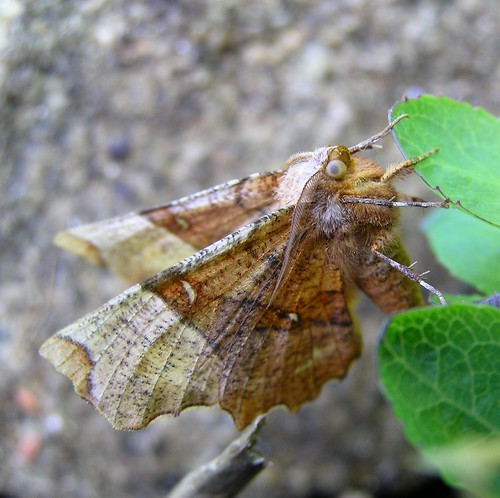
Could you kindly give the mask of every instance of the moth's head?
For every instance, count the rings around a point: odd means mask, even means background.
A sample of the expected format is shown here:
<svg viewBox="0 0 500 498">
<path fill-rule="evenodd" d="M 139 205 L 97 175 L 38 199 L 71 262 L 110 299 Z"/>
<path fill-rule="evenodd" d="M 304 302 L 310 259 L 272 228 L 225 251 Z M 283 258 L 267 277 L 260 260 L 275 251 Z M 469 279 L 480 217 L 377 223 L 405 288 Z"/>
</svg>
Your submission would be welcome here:
<svg viewBox="0 0 500 498">
<path fill-rule="evenodd" d="M 312 152 L 296 154 L 287 161 L 282 169 L 284 173 L 279 183 L 275 196 L 280 202 L 280 208 L 296 204 L 301 200 L 315 191 L 322 188 L 331 193 L 347 188 L 355 177 L 356 165 L 352 153 L 345 145 L 336 145 L 327 147 L 321 147 Z"/>
<path fill-rule="evenodd" d="M 327 156 L 323 162 L 322 169 L 326 176 L 334 180 L 343 180 L 347 174 L 353 167 L 353 159 L 347 147 L 342 145 L 331 147 L 327 150 Z"/>
</svg>

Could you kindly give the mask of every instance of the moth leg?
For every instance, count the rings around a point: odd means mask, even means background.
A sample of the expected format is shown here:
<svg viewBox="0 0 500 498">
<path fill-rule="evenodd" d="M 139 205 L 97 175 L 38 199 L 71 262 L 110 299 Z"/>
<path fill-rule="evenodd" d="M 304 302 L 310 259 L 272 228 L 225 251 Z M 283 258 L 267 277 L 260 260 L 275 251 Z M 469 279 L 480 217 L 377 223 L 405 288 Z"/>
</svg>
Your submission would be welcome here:
<svg viewBox="0 0 500 498">
<path fill-rule="evenodd" d="M 378 238 L 372 245 L 370 249 L 375 255 L 397 270 L 403 275 L 415 282 L 436 296 L 443 305 L 447 304 L 442 293 L 423 279 L 422 276 L 425 274 L 418 274 L 413 271 L 411 267 L 406 266 L 390 258 L 378 250 L 382 246 L 383 240 Z"/>
<path fill-rule="evenodd" d="M 407 200 L 382 199 L 372 198 L 364 198 L 352 196 L 344 196 L 340 199 L 344 202 L 351 203 L 369 204 L 382 206 L 391 208 L 396 207 L 410 207 L 433 208 L 448 208 L 451 201 L 448 199 L 441 201 L 424 201 L 414 197 L 408 197 Z"/>
<path fill-rule="evenodd" d="M 404 194 L 398 193 L 398 201 L 401 207 L 407 207 L 405 206 L 414 207 L 421 207 L 425 208 L 432 207 L 448 209 L 452 201 L 447 197 L 443 195 L 444 199 L 441 201 L 426 201 L 420 197 Z"/>
<path fill-rule="evenodd" d="M 410 207 L 433 208 L 441 208 L 448 209 L 451 201 L 450 199 L 446 199 L 442 201 L 425 201 L 420 199 L 416 197 L 414 197 L 409 200 L 394 201 L 391 203 L 391 201 L 387 201 L 391 204 L 389 207 Z"/>
<path fill-rule="evenodd" d="M 413 172 L 415 165 L 438 151 L 438 148 L 434 148 L 424 153 L 419 155 L 401 162 L 388 168 L 380 180 L 382 182 L 386 182 L 394 178 L 398 177 L 402 177 Z"/>
</svg>

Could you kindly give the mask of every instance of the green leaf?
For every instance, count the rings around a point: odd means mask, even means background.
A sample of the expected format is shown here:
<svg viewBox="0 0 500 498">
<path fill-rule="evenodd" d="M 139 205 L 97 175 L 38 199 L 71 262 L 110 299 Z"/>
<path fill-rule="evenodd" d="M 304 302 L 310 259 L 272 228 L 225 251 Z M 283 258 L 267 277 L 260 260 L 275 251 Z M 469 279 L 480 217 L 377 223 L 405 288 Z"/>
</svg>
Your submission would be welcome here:
<svg viewBox="0 0 500 498">
<path fill-rule="evenodd" d="M 473 438 L 467 438 L 455 444 L 425 452 L 425 459 L 443 472 L 445 478 L 450 484 L 463 487 L 473 492 L 475 496 L 483 498 L 498 498 L 500 494 L 500 437 L 492 437 L 492 438 L 477 440 Z"/>
<path fill-rule="evenodd" d="M 491 306 L 457 304 L 449 306 L 416 309 L 394 316 L 387 326 L 378 348 L 378 362 L 380 377 L 385 394 L 392 403 L 396 416 L 402 421 L 406 435 L 410 442 L 420 448 L 424 454 L 432 455 L 469 440 L 478 445 L 493 436 L 500 436 L 500 310 Z M 449 466 L 449 458 L 441 468 L 464 486 L 468 486 L 460 477 L 460 472 Z"/>
<path fill-rule="evenodd" d="M 408 114 L 411 119 L 406 119 L 397 124 L 393 132 L 402 153 L 408 158 L 416 156 L 437 147 L 439 151 L 417 165 L 416 169 L 422 178 L 432 187 L 439 186 L 443 193 L 454 202 L 460 201 L 461 205 L 469 211 L 495 224 L 500 225 L 500 141 L 500 120 L 480 108 L 475 108 L 464 102 L 458 102 L 448 98 L 425 95 L 415 99 L 410 99 L 396 104 L 390 111 L 391 120 L 402 114 Z"/>
<path fill-rule="evenodd" d="M 485 299 L 484 295 L 474 294 L 444 294 L 445 299 L 448 304 L 478 304 L 478 301 Z M 433 305 L 439 306 L 440 302 L 436 295 L 430 295 L 431 301 Z"/>
<path fill-rule="evenodd" d="M 429 447 L 450 444 L 455 440 L 466 435 L 500 433 L 500 310 L 491 306 L 454 304 L 450 306 L 416 309 L 395 316 L 389 323 L 380 342 L 378 353 L 380 376 L 385 392 L 394 405 L 395 411 L 404 423 L 409 440 L 414 444 L 424 447 Z"/>
<path fill-rule="evenodd" d="M 456 210 L 442 210 L 433 212 L 424 222 L 422 227 L 438 260 L 455 277 L 471 285 L 486 294 L 490 294 L 496 291 L 500 291 L 500 230 L 496 227 L 483 222 Z"/>
</svg>

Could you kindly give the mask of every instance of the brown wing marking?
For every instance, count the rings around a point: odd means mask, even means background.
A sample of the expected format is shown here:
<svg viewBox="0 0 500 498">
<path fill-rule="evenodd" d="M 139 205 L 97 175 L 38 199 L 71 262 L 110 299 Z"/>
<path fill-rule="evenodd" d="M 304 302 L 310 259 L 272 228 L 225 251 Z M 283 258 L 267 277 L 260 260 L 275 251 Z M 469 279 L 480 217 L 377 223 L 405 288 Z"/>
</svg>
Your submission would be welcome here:
<svg viewBox="0 0 500 498">
<path fill-rule="evenodd" d="M 204 339 L 199 332 L 183 322 L 177 314 L 167 307 L 160 298 L 136 285 L 101 308 L 55 335 L 42 346 L 41 354 L 51 361 L 60 372 L 68 376 L 74 383 L 76 391 L 95 406 L 117 429 L 139 429 L 160 413 L 151 416 L 149 406 L 152 401 L 155 387 L 163 380 L 163 388 L 169 404 L 161 406 L 165 413 L 177 414 L 181 409 L 181 402 L 195 359 L 203 350 Z M 210 405 L 217 401 L 217 390 L 213 389 Z M 205 397 L 199 404 L 206 404 L 210 394 L 208 390 Z M 80 362 L 74 362 L 75 356 Z"/>
<path fill-rule="evenodd" d="M 188 282 L 192 292 L 190 298 L 179 281 L 176 285 L 156 283 L 147 286 L 190 321 L 207 339 L 207 351 L 197 359 L 198 364 L 193 373 L 194 378 L 201 378 L 207 370 L 206 358 L 218 357 L 221 363 L 217 363 L 215 375 L 219 378 L 219 401 L 222 407 L 231 413 L 238 427 L 242 428 L 260 414 L 280 403 L 295 411 L 303 402 L 316 398 L 326 380 L 343 377 L 353 359 L 359 355 L 361 347 L 359 334 L 352 321 L 340 271 L 327 260 L 323 245 L 312 239 L 303 238 L 286 281 L 271 304 L 269 303 L 287 244 L 291 219 L 284 219 L 274 222 L 271 233 L 265 225 L 243 246 L 219 263 L 212 260 L 209 267 L 182 276 L 184 282 Z M 196 306 L 192 306 L 192 297 L 196 296 Z"/>
<path fill-rule="evenodd" d="M 276 405 L 283 404 L 295 412 L 304 402 L 317 398 L 324 383 L 329 380 L 344 377 L 352 361 L 361 353 L 361 340 L 350 313 L 343 282 L 339 270 L 328 262 L 322 245 L 316 245 L 314 240 L 306 239 L 300 248 L 301 254 L 295 261 L 283 286 L 268 308 L 268 302 L 273 290 L 273 286 L 268 287 L 252 304 L 253 310 L 248 323 L 233 336 L 232 346 L 224 363 L 223 378 L 220 388 L 220 405 L 232 414 L 238 427 L 247 426 L 259 413 L 264 413 Z"/>
<path fill-rule="evenodd" d="M 250 226 L 245 227 L 140 285 L 136 285 L 90 314 L 59 332 L 42 346 L 41 354 L 54 364 L 58 370 L 72 380 L 78 393 L 93 404 L 116 427 L 122 429 L 139 429 L 162 413 L 177 414 L 187 406 L 216 404 L 218 397 L 218 383 L 223 362 L 213 351 L 209 335 L 201 332 L 192 319 L 194 310 L 201 315 L 212 316 L 212 323 L 208 322 L 207 329 L 215 336 L 222 319 L 216 312 L 217 298 L 238 281 L 237 269 L 231 270 L 236 253 L 248 247 L 252 252 L 252 245 L 248 240 L 255 240 L 256 251 L 262 238 L 255 233 L 263 229 L 269 237 L 277 230 L 283 232 L 290 214 L 290 208 L 267 216 Z M 197 297 L 187 281 L 204 280 Z M 172 294 L 172 299 L 168 302 L 158 295 L 160 288 Z M 227 277 L 216 282 L 215 275 L 224 268 Z M 247 260 L 239 272 L 250 271 L 251 265 Z M 264 237 L 267 245 L 271 246 L 273 242 Z"/>
<path fill-rule="evenodd" d="M 237 426 L 241 428 L 276 404 L 285 404 L 294 411 L 302 403 L 317 396 L 324 381 L 344 376 L 351 361 L 359 354 L 360 340 L 350 317 L 338 269 L 325 265 L 324 248 L 305 238 L 286 283 L 269 306 L 268 302 L 286 245 L 290 225 L 291 209 L 284 209 L 267 216 L 203 250 L 172 268 L 128 290 L 99 309 L 58 333 L 42 346 L 41 353 L 74 382 L 77 392 L 92 403 L 118 429 L 139 429 L 161 414 L 176 414 L 190 406 L 219 404 L 233 415 Z"/>
<path fill-rule="evenodd" d="M 248 224 L 274 209 L 274 200 L 273 193 L 277 185 L 281 172 L 252 175 L 242 180 L 235 180 L 178 200 L 165 206 L 76 227 L 58 234 L 55 239 L 55 243 L 65 249 L 78 255 L 90 263 L 108 267 L 114 272 L 133 282 L 137 282 L 163 270 L 243 226 Z"/>
<path fill-rule="evenodd" d="M 186 242 L 199 249 L 205 247 L 227 235 L 239 228 L 252 222 L 271 211 L 276 203 L 273 195 L 278 185 L 282 172 L 258 173 L 243 179 L 231 181 L 174 202 L 164 208 L 159 208 L 140 212 L 154 224 L 176 234 Z"/>
</svg>

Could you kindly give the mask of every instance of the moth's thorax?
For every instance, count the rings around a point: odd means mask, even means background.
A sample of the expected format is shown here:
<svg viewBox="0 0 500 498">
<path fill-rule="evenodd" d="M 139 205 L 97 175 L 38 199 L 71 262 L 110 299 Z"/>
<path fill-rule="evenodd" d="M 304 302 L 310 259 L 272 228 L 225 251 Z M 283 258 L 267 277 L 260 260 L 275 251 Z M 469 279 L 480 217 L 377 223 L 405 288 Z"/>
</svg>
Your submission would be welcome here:
<svg viewBox="0 0 500 498">
<path fill-rule="evenodd" d="M 286 207 L 297 204 L 306 184 L 311 177 L 321 169 L 323 163 L 327 157 L 327 147 L 323 147 L 315 150 L 307 160 L 293 164 L 285 171 L 275 195 L 278 200 L 281 207 Z"/>
<path fill-rule="evenodd" d="M 397 220 L 399 211 L 385 206 L 344 201 L 343 196 L 391 200 L 397 196 L 397 191 L 392 185 L 371 179 L 363 179 L 357 178 L 351 182 L 347 182 L 340 185 L 335 185 L 331 182 L 322 182 L 317 186 L 311 211 L 313 225 L 320 231 L 320 235 L 336 239 L 348 236 L 365 239 L 372 233 L 376 233 L 382 227 L 390 228 Z"/>
<path fill-rule="evenodd" d="M 397 220 L 397 211 L 384 206 L 343 201 L 343 197 L 369 198 L 391 200 L 397 196 L 397 190 L 389 183 L 380 181 L 385 170 L 374 162 L 362 157 L 349 157 L 345 176 L 340 179 L 333 178 L 324 172 L 330 148 L 325 147 L 314 151 L 307 160 L 293 164 L 287 169 L 279 185 L 277 196 L 282 206 L 294 205 L 301 202 L 306 203 L 306 217 L 303 221 L 305 228 L 312 228 L 317 232 L 317 236 L 331 238 L 342 238 L 348 236 L 363 237 L 381 227 L 389 227 Z M 314 176 L 313 182 L 308 181 Z"/>
</svg>

